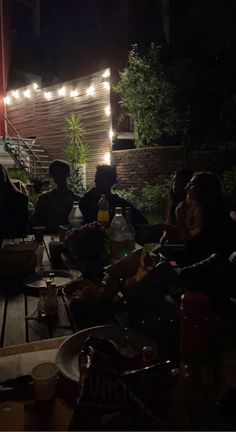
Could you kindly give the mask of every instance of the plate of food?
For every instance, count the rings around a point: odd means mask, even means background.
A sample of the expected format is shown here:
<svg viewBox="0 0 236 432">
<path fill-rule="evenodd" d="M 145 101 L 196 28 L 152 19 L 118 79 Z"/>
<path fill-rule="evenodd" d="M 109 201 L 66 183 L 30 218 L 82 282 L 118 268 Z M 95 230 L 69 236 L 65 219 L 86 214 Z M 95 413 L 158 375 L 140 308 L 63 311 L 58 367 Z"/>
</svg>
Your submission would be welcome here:
<svg viewBox="0 0 236 432">
<path fill-rule="evenodd" d="M 59 289 L 68 285 L 72 283 L 78 276 L 78 275 L 69 271 L 63 270 L 50 270 L 52 271 L 46 270 L 48 271 L 43 271 L 37 272 L 29 276 L 25 279 L 24 284 L 28 287 L 37 290 L 46 286 L 46 282 L 49 278 L 50 279 L 55 283 L 57 288 Z"/>
<path fill-rule="evenodd" d="M 79 362 L 79 358 L 88 338 L 92 338 L 95 340 L 99 338 L 96 343 L 101 344 L 107 340 L 115 344 L 121 356 L 129 359 L 136 358 L 142 354 L 143 347 L 148 347 L 152 352 L 155 359 L 158 357 L 158 351 L 156 345 L 152 339 L 145 334 L 135 329 L 130 329 L 126 327 L 121 327 L 113 325 L 101 325 L 103 326 L 92 327 L 78 332 L 68 338 L 59 348 L 56 357 L 56 363 L 63 376 L 72 381 L 78 382 L 80 378 Z"/>
<path fill-rule="evenodd" d="M 104 274 L 103 278 L 91 279 L 85 279 L 81 278 L 74 281 L 70 284 L 64 287 L 63 287 L 62 291 L 66 298 L 72 302 L 93 303 L 103 298 L 104 298 L 107 288 L 107 281 L 109 278 L 109 274 Z"/>
</svg>

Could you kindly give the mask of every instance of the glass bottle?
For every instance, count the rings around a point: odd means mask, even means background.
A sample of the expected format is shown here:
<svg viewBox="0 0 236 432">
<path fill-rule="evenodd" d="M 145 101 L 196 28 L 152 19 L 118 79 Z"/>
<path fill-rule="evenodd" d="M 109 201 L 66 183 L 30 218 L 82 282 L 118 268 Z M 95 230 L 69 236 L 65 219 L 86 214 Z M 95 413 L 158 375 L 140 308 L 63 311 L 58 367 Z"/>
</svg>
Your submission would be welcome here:
<svg viewBox="0 0 236 432">
<path fill-rule="evenodd" d="M 44 287 L 40 287 L 39 294 L 40 295 L 39 300 L 37 306 L 37 310 L 39 319 L 45 319 L 47 316 L 47 288 L 45 285 Z"/>
<path fill-rule="evenodd" d="M 99 208 L 97 216 L 97 221 L 106 228 L 109 224 L 109 204 L 107 199 L 106 198 L 105 194 L 102 194 L 101 197 L 98 202 L 98 206 Z"/>
<path fill-rule="evenodd" d="M 126 237 L 127 226 L 126 222 L 122 214 L 122 208 L 120 207 L 116 207 L 115 210 L 115 215 L 112 220 L 110 225 L 109 232 L 109 242 L 110 252 L 111 258 L 116 259 L 122 258 L 126 253 L 126 247 L 127 235 Z"/>
<path fill-rule="evenodd" d="M 81 211 L 79 207 L 78 201 L 74 201 L 73 204 L 73 206 L 69 214 L 68 219 L 69 228 L 71 229 L 74 228 L 79 228 L 83 223 L 83 216 Z"/>
<path fill-rule="evenodd" d="M 126 251 L 127 255 L 132 252 L 135 248 L 135 231 L 131 221 L 131 211 L 130 207 L 126 207 L 125 210 L 125 214 L 126 226 L 125 230 L 126 238 Z"/>
</svg>

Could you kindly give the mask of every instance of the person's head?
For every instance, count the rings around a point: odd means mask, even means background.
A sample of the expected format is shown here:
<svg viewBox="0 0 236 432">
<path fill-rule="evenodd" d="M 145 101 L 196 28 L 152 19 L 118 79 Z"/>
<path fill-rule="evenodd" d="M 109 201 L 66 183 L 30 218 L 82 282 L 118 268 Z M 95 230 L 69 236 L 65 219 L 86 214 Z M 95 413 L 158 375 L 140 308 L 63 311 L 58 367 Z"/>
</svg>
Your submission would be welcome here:
<svg viewBox="0 0 236 432">
<path fill-rule="evenodd" d="M 67 182 L 67 178 L 69 177 L 70 173 L 70 167 L 68 163 L 62 160 L 60 160 L 56 159 L 51 162 L 49 166 L 49 175 L 58 186 L 63 185 L 65 185 Z"/>
<path fill-rule="evenodd" d="M 108 165 L 98 165 L 96 169 L 95 180 L 95 184 L 98 194 L 103 194 L 110 193 L 111 188 L 116 182 L 116 169 L 114 166 Z"/>
<path fill-rule="evenodd" d="M 193 171 L 190 169 L 182 169 L 176 171 L 173 177 L 172 186 L 172 190 L 174 194 L 176 200 L 180 202 L 185 200 L 186 196 L 186 187 L 193 175 Z"/>
<path fill-rule="evenodd" d="M 219 211 L 222 204 L 222 200 L 221 187 L 219 179 L 216 175 L 210 172 L 196 172 L 186 187 L 187 193 L 190 200 L 194 200 L 198 202 L 203 208 L 208 209 L 215 208 L 219 205 Z"/>
</svg>

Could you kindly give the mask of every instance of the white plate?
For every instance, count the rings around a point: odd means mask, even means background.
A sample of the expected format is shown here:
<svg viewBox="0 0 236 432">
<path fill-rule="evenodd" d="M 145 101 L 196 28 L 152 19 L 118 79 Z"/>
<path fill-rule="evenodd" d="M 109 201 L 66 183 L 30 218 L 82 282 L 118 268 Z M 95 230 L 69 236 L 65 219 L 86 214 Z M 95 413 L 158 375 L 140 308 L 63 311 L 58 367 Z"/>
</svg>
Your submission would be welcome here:
<svg viewBox="0 0 236 432">
<path fill-rule="evenodd" d="M 117 343 L 122 353 L 122 348 L 127 354 L 127 350 L 133 354 L 140 352 L 143 346 L 151 346 L 157 354 L 157 348 L 155 343 L 146 335 L 138 330 L 111 325 L 92 327 L 78 332 L 68 338 L 60 347 L 56 356 L 56 363 L 61 373 L 70 380 L 78 382 L 80 377 L 79 368 L 79 355 L 83 347 L 84 343 L 89 336 L 105 337 L 110 339 Z"/>
<path fill-rule="evenodd" d="M 36 273 L 27 277 L 24 282 L 27 287 L 38 289 L 46 286 L 46 280 L 50 277 L 50 273 L 55 275 L 54 276 L 53 280 L 56 285 L 57 288 L 60 288 L 66 286 L 76 279 L 76 275 L 74 273 L 64 270 L 50 270 L 45 271 L 37 272 Z"/>
</svg>

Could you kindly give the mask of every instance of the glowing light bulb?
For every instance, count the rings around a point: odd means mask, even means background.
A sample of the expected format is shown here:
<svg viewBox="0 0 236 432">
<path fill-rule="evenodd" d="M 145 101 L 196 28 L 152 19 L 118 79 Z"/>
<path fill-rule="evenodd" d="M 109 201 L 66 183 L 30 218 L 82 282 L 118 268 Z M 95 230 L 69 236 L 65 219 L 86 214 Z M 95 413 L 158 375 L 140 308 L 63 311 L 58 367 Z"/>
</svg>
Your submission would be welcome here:
<svg viewBox="0 0 236 432">
<path fill-rule="evenodd" d="M 102 77 L 106 78 L 110 77 L 110 69 L 106 69 L 102 76 Z"/>
<path fill-rule="evenodd" d="M 104 81 L 103 84 L 104 88 L 107 90 L 111 89 L 110 88 L 110 83 L 108 81 Z"/>
<path fill-rule="evenodd" d="M 3 100 L 4 104 L 9 105 L 10 105 L 11 101 L 11 98 L 8 96 L 4 97 Z"/>
<path fill-rule="evenodd" d="M 29 89 L 26 89 L 23 93 L 23 95 L 27 98 L 31 98 L 31 93 Z"/>
<path fill-rule="evenodd" d="M 37 83 L 32 83 L 34 84 L 32 85 L 34 90 L 36 90 L 40 87 L 39 86 Z"/>
<path fill-rule="evenodd" d="M 17 90 L 13 91 L 12 90 L 12 95 L 17 99 L 19 99 L 20 95 L 19 96 L 19 91 Z"/>
<path fill-rule="evenodd" d="M 112 140 L 112 139 L 114 135 L 112 128 L 110 128 L 109 135 L 110 140 Z"/>
<path fill-rule="evenodd" d="M 65 87 L 63 87 L 58 90 L 58 94 L 61 96 L 64 96 L 65 94 Z"/>
<path fill-rule="evenodd" d="M 78 90 L 73 90 L 70 92 L 70 96 L 73 97 L 79 96 L 77 95 L 79 94 Z"/>
<path fill-rule="evenodd" d="M 52 96 L 51 92 L 44 92 L 44 95 L 45 99 L 49 100 L 53 97 Z"/>
<path fill-rule="evenodd" d="M 106 164 L 110 165 L 111 161 L 111 156 L 109 152 L 108 152 L 104 154 L 104 158 L 103 159 L 105 164 Z"/>
<path fill-rule="evenodd" d="M 88 87 L 86 92 L 88 96 L 94 95 L 93 94 L 95 90 L 93 85 L 89 86 L 91 87 Z"/>
<path fill-rule="evenodd" d="M 106 106 L 104 110 L 106 115 L 106 116 L 110 116 L 111 112 L 110 106 Z"/>
</svg>

